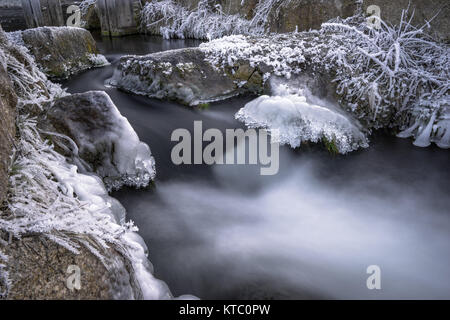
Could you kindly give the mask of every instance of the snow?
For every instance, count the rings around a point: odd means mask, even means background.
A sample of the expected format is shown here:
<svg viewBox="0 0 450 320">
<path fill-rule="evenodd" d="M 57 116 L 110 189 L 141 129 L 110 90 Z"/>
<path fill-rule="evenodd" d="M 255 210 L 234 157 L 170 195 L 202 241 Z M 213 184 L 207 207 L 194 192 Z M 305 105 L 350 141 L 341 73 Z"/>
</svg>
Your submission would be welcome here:
<svg viewBox="0 0 450 320">
<path fill-rule="evenodd" d="M 306 90 L 291 88 L 284 84 L 276 84 L 273 96 L 264 95 L 250 102 L 236 114 L 236 118 L 252 128 L 265 128 L 272 134 L 272 138 L 281 144 L 286 144 L 294 148 L 300 147 L 302 143 L 308 141 L 316 143 L 324 140 L 335 144 L 339 152 L 343 154 L 362 148 L 368 147 L 368 141 L 358 122 L 345 115 L 330 103 L 316 98 L 306 93 Z"/>
<path fill-rule="evenodd" d="M 109 62 L 106 58 L 106 57 L 100 54 L 90 54 L 89 57 L 90 62 L 91 62 L 94 67 L 101 67 L 106 66 L 111 64 Z"/>
</svg>

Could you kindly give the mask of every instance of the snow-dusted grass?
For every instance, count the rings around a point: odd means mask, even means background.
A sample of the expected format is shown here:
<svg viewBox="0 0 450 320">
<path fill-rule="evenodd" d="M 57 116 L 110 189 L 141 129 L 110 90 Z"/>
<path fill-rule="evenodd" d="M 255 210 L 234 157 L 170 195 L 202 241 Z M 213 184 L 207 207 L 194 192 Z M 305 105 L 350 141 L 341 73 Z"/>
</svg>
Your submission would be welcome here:
<svg viewBox="0 0 450 320">
<path fill-rule="evenodd" d="M 145 32 L 152 34 L 162 35 L 165 39 L 176 38 L 189 38 L 210 40 L 233 34 L 263 34 L 264 28 L 255 27 L 251 21 L 245 19 L 238 14 L 232 15 L 228 15 L 224 13 L 220 5 L 211 6 L 207 0 L 200 0 L 196 10 L 191 11 L 175 3 L 171 0 L 157 1 L 155 0 L 146 4 L 143 9 L 141 15 L 141 29 Z"/>
<path fill-rule="evenodd" d="M 399 136 L 403 137 L 414 136 L 417 146 L 427 146 L 432 142 L 443 148 L 450 148 L 449 105 L 449 76 L 450 55 L 449 46 L 434 41 L 424 34 L 426 25 L 421 28 L 412 27 L 405 11 L 401 23 L 397 26 L 390 26 L 382 22 L 379 30 L 370 28 L 363 17 L 354 17 L 344 20 L 339 19 L 322 25 L 321 30 L 304 33 L 296 33 L 259 37 L 238 35 L 226 37 L 202 44 L 200 48 L 206 53 L 208 61 L 217 68 L 233 70 L 242 63 L 248 63 L 263 73 L 265 81 L 273 75 L 289 78 L 299 75 L 308 68 L 321 73 L 333 75 L 342 108 L 351 113 L 363 123 L 368 130 L 386 127 L 405 129 Z"/>
</svg>

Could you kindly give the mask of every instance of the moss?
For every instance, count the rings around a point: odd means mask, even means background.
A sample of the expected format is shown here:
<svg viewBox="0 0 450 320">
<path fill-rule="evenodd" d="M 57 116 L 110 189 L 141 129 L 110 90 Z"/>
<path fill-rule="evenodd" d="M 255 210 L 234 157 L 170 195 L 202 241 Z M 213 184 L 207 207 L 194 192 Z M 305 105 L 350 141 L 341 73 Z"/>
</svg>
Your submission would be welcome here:
<svg viewBox="0 0 450 320">
<path fill-rule="evenodd" d="M 197 105 L 197 108 L 201 110 L 208 110 L 210 108 L 210 104 L 208 103 L 204 103 Z"/>
<path fill-rule="evenodd" d="M 326 148 L 330 154 L 335 155 L 339 154 L 339 150 L 336 144 L 336 142 L 334 138 L 332 140 L 328 140 L 325 136 L 322 140 Z"/>
</svg>

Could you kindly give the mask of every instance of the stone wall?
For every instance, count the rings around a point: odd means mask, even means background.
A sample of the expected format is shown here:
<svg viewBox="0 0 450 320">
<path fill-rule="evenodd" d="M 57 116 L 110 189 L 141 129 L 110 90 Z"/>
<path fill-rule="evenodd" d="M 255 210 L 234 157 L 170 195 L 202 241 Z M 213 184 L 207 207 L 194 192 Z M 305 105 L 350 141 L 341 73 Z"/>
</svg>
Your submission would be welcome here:
<svg viewBox="0 0 450 320">
<path fill-rule="evenodd" d="M 380 7 L 381 18 L 385 21 L 395 25 L 399 23 L 402 14 L 402 10 L 408 8 L 408 4 L 411 3 L 410 13 L 415 12 L 412 23 L 419 26 L 423 25 L 426 21 L 430 21 L 439 12 L 438 16 L 430 23 L 430 33 L 443 41 L 450 42 L 450 2 L 447 0 L 384 0 L 365 0 L 363 5 L 364 13 L 370 5 L 376 5 Z"/>
<path fill-rule="evenodd" d="M 24 236 L 21 240 L 13 240 L 11 244 L 0 248 L 9 257 L 8 264 L 9 277 L 12 283 L 7 299 L 14 300 L 97 300 L 118 299 L 123 300 L 133 299 L 140 294 L 131 287 L 132 282 L 125 259 L 112 248 L 105 252 L 101 252 L 106 256 L 105 261 L 108 268 L 95 256 L 85 248 L 80 247 L 80 254 L 75 254 L 42 236 L 36 235 Z M 77 266 L 80 271 L 80 288 L 72 287 L 73 282 L 68 278 L 75 273 L 69 266 Z"/>
</svg>

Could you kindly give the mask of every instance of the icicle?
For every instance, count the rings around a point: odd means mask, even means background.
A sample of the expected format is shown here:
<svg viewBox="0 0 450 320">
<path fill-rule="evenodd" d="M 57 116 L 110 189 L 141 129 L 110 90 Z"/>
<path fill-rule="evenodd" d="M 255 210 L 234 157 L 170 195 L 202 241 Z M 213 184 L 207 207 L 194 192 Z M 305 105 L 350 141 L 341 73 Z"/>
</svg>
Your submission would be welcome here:
<svg viewBox="0 0 450 320">
<path fill-rule="evenodd" d="M 414 145 L 420 147 L 427 147 L 431 145 L 430 139 L 433 128 L 434 123 L 436 119 L 436 110 L 432 115 L 428 123 L 425 127 L 421 126 L 418 130 L 418 135 L 415 141 L 414 140 Z"/>
</svg>

